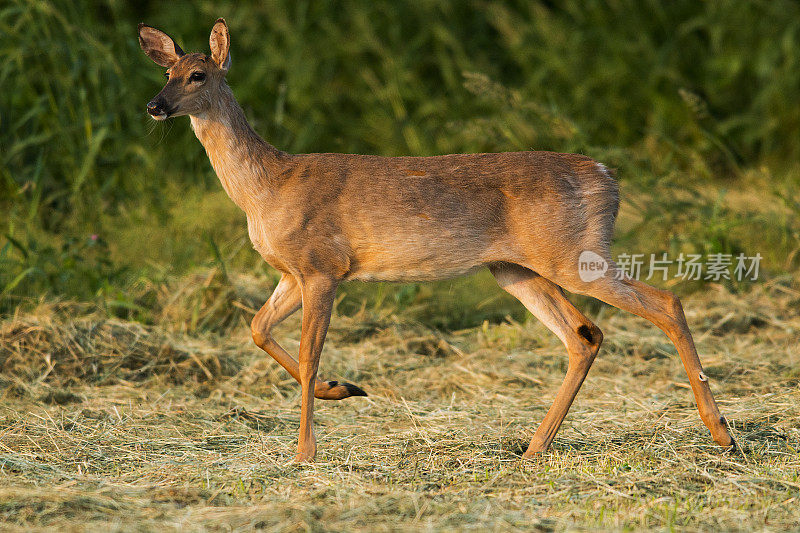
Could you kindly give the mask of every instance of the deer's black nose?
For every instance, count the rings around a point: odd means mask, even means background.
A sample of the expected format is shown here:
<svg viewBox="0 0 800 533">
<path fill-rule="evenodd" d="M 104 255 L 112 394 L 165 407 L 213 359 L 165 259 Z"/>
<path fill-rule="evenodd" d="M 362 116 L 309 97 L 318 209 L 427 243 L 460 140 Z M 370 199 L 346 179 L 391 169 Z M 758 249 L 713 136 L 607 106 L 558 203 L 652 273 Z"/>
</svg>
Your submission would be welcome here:
<svg viewBox="0 0 800 533">
<path fill-rule="evenodd" d="M 151 100 L 147 105 L 147 110 L 149 114 L 154 116 L 162 114 L 163 110 L 163 106 L 162 103 L 155 100 Z"/>
</svg>

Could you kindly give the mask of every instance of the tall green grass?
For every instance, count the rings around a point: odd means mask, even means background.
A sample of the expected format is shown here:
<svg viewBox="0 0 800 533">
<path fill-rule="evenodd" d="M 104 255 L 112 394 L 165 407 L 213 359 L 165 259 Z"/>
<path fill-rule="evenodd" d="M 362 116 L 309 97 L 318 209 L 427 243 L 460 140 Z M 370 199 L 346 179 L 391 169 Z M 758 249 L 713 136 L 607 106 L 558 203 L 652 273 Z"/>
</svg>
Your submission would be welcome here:
<svg viewBox="0 0 800 533">
<path fill-rule="evenodd" d="M 767 249 L 766 269 L 774 273 L 797 268 L 800 135 L 800 4 L 786 0 L 764 1 L 671 2 L 620 0 L 578 2 L 512 1 L 311 2 L 307 1 L 130 3 L 121 1 L 9 0 L 0 7 L 0 148 L 0 310 L 7 313 L 22 302 L 45 297 L 116 300 L 139 278 L 157 279 L 225 261 L 235 270 L 263 269 L 244 241 L 242 217 L 217 193 L 218 186 L 201 147 L 182 118 L 157 126 L 144 114 L 144 105 L 163 83 L 162 72 L 138 48 L 135 26 L 141 20 L 168 31 L 186 50 L 206 50 L 210 24 L 223 15 L 231 28 L 233 65 L 228 80 L 257 131 L 276 146 L 292 152 L 333 151 L 425 155 L 455 152 L 543 149 L 585 152 L 618 168 L 631 216 L 620 221 L 621 243 L 645 253 L 689 249 L 702 252 Z M 759 190 L 759 201 L 732 204 L 718 190 Z M 412 301 L 402 288 L 395 295 L 399 302 Z"/>
</svg>

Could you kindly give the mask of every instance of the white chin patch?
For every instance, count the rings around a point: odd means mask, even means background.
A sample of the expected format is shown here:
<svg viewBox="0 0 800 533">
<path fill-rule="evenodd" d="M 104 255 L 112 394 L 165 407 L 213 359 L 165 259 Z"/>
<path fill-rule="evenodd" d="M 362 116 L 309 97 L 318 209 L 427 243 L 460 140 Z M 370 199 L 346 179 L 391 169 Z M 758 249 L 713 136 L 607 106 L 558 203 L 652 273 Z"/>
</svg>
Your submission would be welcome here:
<svg viewBox="0 0 800 533">
<path fill-rule="evenodd" d="M 167 119 L 167 115 L 166 113 L 162 113 L 158 115 L 151 115 L 151 116 L 154 120 L 161 121 L 165 120 Z"/>
</svg>

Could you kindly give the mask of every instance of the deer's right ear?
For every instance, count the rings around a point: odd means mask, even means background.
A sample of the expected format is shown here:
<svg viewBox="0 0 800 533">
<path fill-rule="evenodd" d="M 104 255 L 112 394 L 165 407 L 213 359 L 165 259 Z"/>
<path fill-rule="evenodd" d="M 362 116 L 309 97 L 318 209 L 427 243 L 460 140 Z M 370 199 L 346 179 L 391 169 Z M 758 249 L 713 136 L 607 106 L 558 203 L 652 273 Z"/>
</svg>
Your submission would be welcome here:
<svg viewBox="0 0 800 533">
<path fill-rule="evenodd" d="M 165 33 L 155 28 L 140 23 L 138 26 L 138 36 L 140 45 L 145 54 L 149 57 L 157 64 L 163 67 L 168 68 L 172 67 L 184 53 L 174 40 Z"/>
</svg>

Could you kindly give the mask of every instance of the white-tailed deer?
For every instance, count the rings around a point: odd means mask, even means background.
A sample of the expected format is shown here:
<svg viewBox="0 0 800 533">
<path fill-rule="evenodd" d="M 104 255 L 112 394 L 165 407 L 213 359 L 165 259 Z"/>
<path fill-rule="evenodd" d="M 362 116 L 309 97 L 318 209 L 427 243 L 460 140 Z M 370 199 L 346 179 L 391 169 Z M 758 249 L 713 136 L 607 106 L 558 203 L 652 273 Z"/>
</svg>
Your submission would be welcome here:
<svg viewBox="0 0 800 533">
<path fill-rule="evenodd" d="M 167 69 L 168 83 L 147 105 L 147 111 L 157 121 L 187 114 L 227 194 L 246 213 L 250 239 L 261 257 L 283 274 L 277 288 L 252 321 L 252 339 L 299 382 L 303 391 L 297 461 L 312 461 L 316 451 L 313 423 L 314 398 L 337 399 L 366 394 L 353 384 L 317 380 L 318 363 L 329 324 L 337 285 L 346 280 L 424 281 L 459 276 L 487 266 L 500 285 L 559 337 L 569 354 L 568 371 L 554 401 L 524 455 L 529 457 L 548 448 L 568 411 L 600 347 L 603 333 L 565 298 L 561 288 L 588 295 L 647 319 L 668 334 L 682 360 L 702 418 L 718 444 L 731 447 L 733 440 L 715 402 L 677 296 L 620 274 L 608 251 L 619 204 L 617 183 L 605 166 L 583 155 L 542 152 L 493 153 L 426 157 L 387 157 L 341 154 L 288 155 L 265 142 L 252 130 L 224 78 L 231 64 L 229 30 L 222 18 L 211 29 L 210 56 L 199 53 L 186 54 L 167 34 L 141 23 L 138 29 L 140 46 L 153 61 Z M 270 330 L 303 305 L 299 363 L 274 341 Z M 579 273 L 579 256 L 586 251 L 596 254 L 609 266 L 605 274 L 587 282 Z"/>
</svg>

